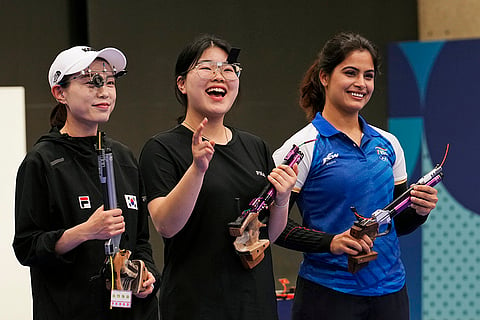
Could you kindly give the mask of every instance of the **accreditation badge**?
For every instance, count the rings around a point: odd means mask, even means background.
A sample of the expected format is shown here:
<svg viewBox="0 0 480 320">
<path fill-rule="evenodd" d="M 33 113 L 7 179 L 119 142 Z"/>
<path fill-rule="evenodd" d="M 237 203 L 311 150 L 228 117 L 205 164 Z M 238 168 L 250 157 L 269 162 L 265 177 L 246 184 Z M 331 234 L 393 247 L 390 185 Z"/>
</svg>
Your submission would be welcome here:
<svg viewBox="0 0 480 320">
<path fill-rule="evenodd" d="M 121 290 L 111 290 L 111 299 L 110 308 L 114 307 L 123 308 L 131 308 L 132 301 L 132 293 L 131 291 Z"/>
</svg>

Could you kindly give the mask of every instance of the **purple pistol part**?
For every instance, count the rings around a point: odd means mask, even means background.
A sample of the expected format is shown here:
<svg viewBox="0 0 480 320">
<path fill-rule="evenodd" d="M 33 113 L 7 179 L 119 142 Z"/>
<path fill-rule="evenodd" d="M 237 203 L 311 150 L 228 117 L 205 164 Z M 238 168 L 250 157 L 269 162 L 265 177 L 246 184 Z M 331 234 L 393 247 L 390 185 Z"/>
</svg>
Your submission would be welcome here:
<svg viewBox="0 0 480 320">
<path fill-rule="evenodd" d="M 411 203 L 411 198 L 410 196 L 408 197 L 397 205 L 394 209 L 395 212 L 400 212 L 407 208 Z M 439 183 L 442 179 L 442 174 L 439 174 L 425 184 L 425 185 L 432 186 L 432 187 Z"/>
</svg>

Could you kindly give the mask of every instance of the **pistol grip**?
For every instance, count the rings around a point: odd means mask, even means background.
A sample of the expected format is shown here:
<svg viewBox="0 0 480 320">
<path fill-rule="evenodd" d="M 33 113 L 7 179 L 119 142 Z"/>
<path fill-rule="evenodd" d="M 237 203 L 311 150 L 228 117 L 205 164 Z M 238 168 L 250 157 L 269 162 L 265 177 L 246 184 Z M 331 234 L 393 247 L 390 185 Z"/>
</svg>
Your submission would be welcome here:
<svg viewBox="0 0 480 320">
<path fill-rule="evenodd" d="M 372 251 L 369 253 L 361 252 L 355 256 L 349 255 L 348 258 L 348 272 L 355 273 L 368 265 L 369 262 L 376 259 L 379 253 Z M 363 235 L 368 235 L 373 241 L 378 233 L 378 222 L 368 222 L 367 224 L 363 225 L 356 223 L 351 227 L 350 231 L 350 235 L 355 238 L 359 239 L 363 237 Z"/>
<path fill-rule="evenodd" d="M 230 228 L 230 234 L 237 237 L 234 243 L 235 250 L 239 256 L 244 267 L 248 269 L 251 269 L 261 262 L 264 256 L 264 252 L 271 242 L 266 239 L 259 239 L 259 228 L 266 226 L 258 220 L 258 213 L 254 212 L 251 212 L 239 228 Z"/>
<path fill-rule="evenodd" d="M 379 253 L 372 251 L 369 253 L 363 253 L 363 252 L 359 254 L 354 256 L 350 255 L 348 257 L 348 271 L 351 273 L 355 273 L 363 268 L 368 265 L 369 262 L 376 259 Z"/>
</svg>

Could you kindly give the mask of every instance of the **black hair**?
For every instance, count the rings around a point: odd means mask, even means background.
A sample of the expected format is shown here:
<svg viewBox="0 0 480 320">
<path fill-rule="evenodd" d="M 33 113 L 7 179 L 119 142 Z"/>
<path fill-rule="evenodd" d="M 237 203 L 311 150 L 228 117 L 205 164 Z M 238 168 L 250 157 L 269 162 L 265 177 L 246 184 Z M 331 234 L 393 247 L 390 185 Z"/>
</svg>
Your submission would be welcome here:
<svg viewBox="0 0 480 320">
<path fill-rule="evenodd" d="M 217 47 L 223 50 L 229 55 L 232 46 L 226 41 L 212 34 L 202 34 L 196 38 L 181 51 L 177 58 L 177 61 L 175 67 L 175 93 L 177 100 L 181 103 L 184 108 L 184 114 L 177 119 L 179 123 L 185 118 L 187 105 L 188 103 L 187 96 L 180 91 L 177 85 L 177 77 L 184 77 L 198 61 L 205 50 L 213 47 Z"/>
<path fill-rule="evenodd" d="M 59 130 L 64 127 L 67 117 L 67 108 L 65 104 L 58 102 L 52 110 L 50 114 L 50 124 L 52 128 L 55 127 L 59 129 Z M 74 75 L 65 75 L 61 82 L 58 84 L 62 89 L 66 89 L 70 85 L 70 81 L 67 81 Z"/>
<path fill-rule="evenodd" d="M 320 70 L 330 75 L 338 64 L 339 65 L 351 52 L 358 50 L 367 50 L 370 54 L 373 60 L 375 75 L 379 74 L 380 63 L 380 59 L 377 47 L 374 43 L 359 34 L 350 32 L 342 32 L 335 35 L 327 41 L 319 53 L 317 58 L 307 71 L 300 85 L 300 97 L 299 101 L 300 107 L 304 109 L 308 120 L 312 121 L 317 112 L 322 112 L 325 104 L 325 90 L 319 78 Z"/>
</svg>

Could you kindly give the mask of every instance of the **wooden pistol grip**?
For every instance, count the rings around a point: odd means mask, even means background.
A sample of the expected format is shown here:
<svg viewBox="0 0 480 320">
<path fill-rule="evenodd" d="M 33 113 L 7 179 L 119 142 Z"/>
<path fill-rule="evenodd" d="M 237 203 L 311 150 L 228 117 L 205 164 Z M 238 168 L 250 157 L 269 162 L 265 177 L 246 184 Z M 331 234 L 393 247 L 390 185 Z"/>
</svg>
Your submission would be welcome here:
<svg viewBox="0 0 480 320">
<path fill-rule="evenodd" d="M 256 219 L 258 222 L 258 213 L 254 212 L 250 212 L 240 226 L 230 227 L 229 228 L 229 232 L 231 236 L 236 236 L 234 237 L 242 236 L 245 230 L 249 227 L 250 223 Z"/>
<path fill-rule="evenodd" d="M 114 290 L 123 290 L 123 286 L 121 280 L 121 272 L 122 268 L 127 262 L 131 254 L 132 253 L 128 250 L 121 250 L 115 254 L 113 259 L 114 283 Z"/>
<path fill-rule="evenodd" d="M 248 269 L 252 269 L 262 261 L 264 257 L 264 253 L 265 249 L 269 246 L 269 240 L 263 239 L 249 247 L 245 247 L 237 249 L 236 243 L 235 245 L 236 249 L 238 254 L 244 267 Z"/>
<path fill-rule="evenodd" d="M 378 223 L 376 222 L 372 222 L 363 227 L 364 226 L 359 226 L 356 224 L 353 225 L 350 230 L 350 235 L 357 239 L 359 239 L 363 237 L 363 235 L 367 235 L 373 240 L 375 239 L 378 233 Z"/>
<path fill-rule="evenodd" d="M 269 245 L 269 240 L 265 239 L 259 239 L 260 227 L 266 226 L 258 220 L 258 213 L 250 213 L 250 217 L 248 217 L 248 224 L 244 227 L 242 227 L 243 232 L 239 237 L 238 235 L 234 242 L 234 246 L 236 251 L 240 258 L 244 267 L 250 270 L 261 262 L 264 256 L 264 251 Z"/>
<path fill-rule="evenodd" d="M 358 254 L 353 256 L 354 255 L 348 255 L 348 272 L 355 273 L 368 265 L 369 262 L 376 259 L 378 255 L 378 253 L 372 250 L 369 254 L 363 251 Z M 374 223 L 369 223 L 365 226 L 360 226 L 356 224 L 353 225 L 350 230 L 350 235 L 355 238 L 358 239 L 362 238 L 365 234 L 369 236 L 373 241 L 378 233 L 378 222 L 372 222 Z"/>
<path fill-rule="evenodd" d="M 354 256 L 350 255 L 348 257 L 348 271 L 351 273 L 355 273 L 368 265 L 369 262 L 376 259 L 379 253 L 372 251 L 369 253 L 360 253 Z"/>
</svg>

